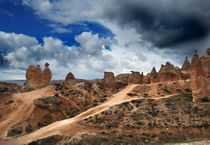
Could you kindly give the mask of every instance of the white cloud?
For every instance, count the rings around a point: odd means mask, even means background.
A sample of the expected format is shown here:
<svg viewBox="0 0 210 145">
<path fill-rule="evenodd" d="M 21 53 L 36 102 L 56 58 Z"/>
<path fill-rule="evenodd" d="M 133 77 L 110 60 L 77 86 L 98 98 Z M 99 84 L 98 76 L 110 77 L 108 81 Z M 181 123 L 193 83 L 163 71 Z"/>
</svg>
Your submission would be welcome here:
<svg viewBox="0 0 210 145">
<path fill-rule="evenodd" d="M 28 65 L 35 64 L 39 64 L 43 65 L 45 62 L 49 62 L 51 64 L 51 68 L 54 75 L 54 79 L 64 79 L 66 74 L 71 70 L 77 77 L 86 78 L 92 78 L 98 76 L 100 76 L 105 69 L 108 68 L 114 67 L 112 59 L 114 59 L 105 51 L 108 51 L 104 49 L 104 45 L 111 45 L 111 39 L 99 38 L 98 34 L 93 34 L 90 32 L 84 32 L 74 39 L 80 44 L 80 47 L 72 46 L 67 46 L 59 39 L 51 37 L 43 37 L 43 45 L 39 44 L 36 38 L 28 36 L 22 34 L 8 33 L 1 33 L 9 36 L 3 40 L 9 43 L 13 38 L 13 37 L 17 38 L 22 37 L 26 39 L 19 39 L 22 41 L 18 41 L 6 47 L 10 47 L 10 51 L 4 54 L 5 59 L 9 62 L 10 67 L 17 69 L 27 69 Z M 35 40 L 32 44 L 31 40 Z M 25 74 L 22 74 L 23 79 Z M 109 58 L 110 62 L 107 61 Z"/>
</svg>

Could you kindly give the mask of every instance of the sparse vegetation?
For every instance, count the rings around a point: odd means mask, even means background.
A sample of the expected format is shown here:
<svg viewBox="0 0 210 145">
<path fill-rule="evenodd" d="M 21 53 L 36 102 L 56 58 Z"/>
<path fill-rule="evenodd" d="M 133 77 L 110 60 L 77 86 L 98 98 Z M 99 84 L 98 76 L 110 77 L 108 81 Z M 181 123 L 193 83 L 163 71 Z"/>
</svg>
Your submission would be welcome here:
<svg viewBox="0 0 210 145">
<path fill-rule="evenodd" d="M 63 139 L 63 137 L 58 135 L 54 135 L 56 136 L 53 136 L 46 138 L 34 141 L 28 144 L 29 145 L 55 145 Z"/>
<path fill-rule="evenodd" d="M 15 128 L 11 128 L 8 132 L 7 136 L 10 136 L 8 137 L 12 136 L 16 136 L 22 134 L 22 128 L 20 127 L 13 127 Z"/>
</svg>

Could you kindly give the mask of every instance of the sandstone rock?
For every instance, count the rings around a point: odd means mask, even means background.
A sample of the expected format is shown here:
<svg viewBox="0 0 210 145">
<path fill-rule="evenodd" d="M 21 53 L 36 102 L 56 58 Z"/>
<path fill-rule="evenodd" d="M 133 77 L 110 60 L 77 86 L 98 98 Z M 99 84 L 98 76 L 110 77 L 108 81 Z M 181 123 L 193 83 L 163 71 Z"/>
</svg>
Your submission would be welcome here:
<svg viewBox="0 0 210 145">
<path fill-rule="evenodd" d="M 158 74 L 155 68 L 154 66 L 149 76 L 150 83 L 154 83 L 158 82 Z"/>
<path fill-rule="evenodd" d="M 145 76 L 144 77 L 144 84 L 150 84 L 151 83 L 150 78 L 150 73 L 149 73 Z"/>
<path fill-rule="evenodd" d="M 49 68 L 49 64 L 47 63 L 46 62 L 44 71 L 41 70 L 40 65 L 35 66 L 31 65 L 28 68 L 26 72 L 26 81 L 24 85 L 28 87 L 35 88 L 39 88 L 44 87 L 48 85 L 49 85 L 50 81 L 52 77 L 52 74 Z"/>
<path fill-rule="evenodd" d="M 116 84 L 115 83 L 115 77 L 113 72 L 104 72 L 103 84 L 107 87 L 112 88 L 114 88 Z"/>
<path fill-rule="evenodd" d="M 128 82 L 130 74 L 128 73 L 124 74 L 120 74 L 115 77 L 115 80 L 120 81 L 125 84 L 128 85 Z"/>
<path fill-rule="evenodd" d="M 186 57 L 183 64 L 181 68 L 181 71 L 190 71 L 191 67 L 191 65 L 188 59 L 188 57 Z"/>
<path fill-rule="evenodd" d="M 141 75 L 139 72 L 130 71 L 133 73 L 129 76 L 129 78 L 128 82 L 134 84 L 143 84 L 144 80 L 143 72 Z"/>
<path fill-rule="evenodd" d="M 193 96 L 194 101 L 201 101 L 205 98 L 209 98 L 210 100 L 210 85 L 206 76 L 205 71 L 207 69 L 204 69 L 205 65 L 203 67 L 199 56 L 197 53 L 197 51 L 195 51 L 195 53 L 192 59 L 191 72 L 191 85 Z"/>
<path fill-rule="evenodd" d="M 176 81 L 181 79 L 181 74 L 179 69 L 174 67 L 174 65 L 173 65 L 169 62 L 167 62 L 166 65 L 162 65 L 158 75 L 158 79 L 160 82 L 171 81 Z"/>
<path fill-rule="evenodd" d="M 66 77 L 65 82 L 66 84 L 71 85 L 75 85 L 77 81 L 76 80 L 72 72 L 69 72 Z"/>
<path fill-rule="evenodd" d="M 200 59 L 201 59 L 201 64 L 202 62 L 203 69 L 205 76 L 208 80 L 209 84 L 210 82 L 210 48 L 208 48 L 205 53 Z"/>
</svg>

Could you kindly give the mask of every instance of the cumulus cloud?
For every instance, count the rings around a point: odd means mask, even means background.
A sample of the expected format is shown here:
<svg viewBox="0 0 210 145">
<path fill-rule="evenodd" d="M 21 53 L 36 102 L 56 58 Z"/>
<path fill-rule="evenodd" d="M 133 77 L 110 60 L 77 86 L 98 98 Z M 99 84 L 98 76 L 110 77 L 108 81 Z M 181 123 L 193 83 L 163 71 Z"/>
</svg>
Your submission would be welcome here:
<svg viewBox="0 0 210 145">
<path fill-rule="evenodd" d="M 107 38 L 99 38 L 98 34 L 92 34 L 92 32 L 84 32 L 80 35 L 76 36 L 75 39 L 81 46 L 67 46 L 59 39 L 51 37 L 43 37 L 43 44 L 41 44 L 33 37 L 28 36 L 21 34 L 10 33 L 0 32 L 0 41 L 4 41 L 4 43 L 9 45 L 5 45 L 4 49 L 8 49 L 10 51 L 5 51 L 3 56 L 8 62 L 10 67 L 22 70 L 26 69 L 30 64 L 44 64 L 45 62 L 49 62 L 53 71 L 55 79 L 62 78 L 70 71 L 75 72 L 78 77 L 86 78 L 90 78 L 94 76 L 99 76 L 108 68 L 114 67 L 114 62 L 112 56 L 106 53 L 105 45 L 111 45 L 111 40 Z M 81 76 L 80 72 L 84 73 Z M 24 74 L 21 75 L 24 77 Z M 12 41 L 17 40 L 18 41 Z"/>
<path fill-rule="evenodd" d="M 187 47 L 192 48 L 194 44 L 190 45 L 190 42 L 200 41 L 203 43 L 209 42 L 209 38 L 207 41 L 205 38 L 208 38 L 209 34 L 210 26 L 210 13 L 209 9 L 210 3 L 208 0 L 203 0 L 202 2 L 198 0 L 145 0 L 99 0 L 87 0 L 89 1 L 77 0 L 78 1 L 68 0 L 52 1 L 46 0 L 52 7 L 47 11 L 42 11 L 41 6 L 40 0 L 23 0 L 24 4 L 34 9 L 38 14 L 42 18 L 50 20 L 54 22 L 65 24 L 76 23 L 74 22 L 89 20 L 101 21 L 106 21 L 118 24 L 119 27 L 125 27 L 127 28 L 132 27 L 136 29 L 138 33 L 142 35 L 142 39 L 146 40 L 152 43 L 156 48 L 178 49 L 182 50 L 187 45 L 181 45 L 184 43 L 188 43 Z"/>
<path fill-rule="evenodd" d="M 168 60 L 172 60 L 164 54 L 164 51 L 159 51 L 155 48 L 148 42 L 143 41 L 140 36 L 135 29 L 132 28 L 123 30 L 114 25 L 110 23 L 109 25 L 113 28 L 112 32 L 122 34 L 113 38 L 100 38 L 98 34 L 92 34 L 92 32 L 85 32 L 75 37 L 75 41 L 80 45 L 78 46 L 70 46 L 66 45 L 63 41 L 57 38 L 49 37 L 43 37 L 43 44 L 40 44 L 36 39 L 36 38 L 21 34 L 9 33 L 1 32 L 1 34 L 6 36 L 0 36 L 6 44 L 10 42 L 10 45 L 5 45 L 4 49 L 8 49 L 10 51 L 4 52 L 4 58 L 9 63 L 10 69 L 4 70 L 5 71 L 10 72 L 11 67 L 15 70 L 19 70 L 13 75 L 17 75 L 19 79 L 21 75 L 23 80 L 25 73 L 23 73 L 28 66 L 28 65 L 35 64 L 33 65 L 40 64 L 42 65 L 46 62 L 50 62 L 54 80 L 55 79 L 64 79 L 65 75 L 70 71 L 72 72 L 79 78 L 94 79 L 92 78 L 102 77 L 104 71 L 112 71 L 116 73 L 128 72 L 132 70 L 139 71 L 149 72 L 153 66 L 158 66 Z M 107 50 L 105 46 L 110 46 L 112 51 Z M 22 41 L 10 41 L 15 39 L 14 38 L 21 40 Z M 8 77 L 4 78 L 11 78 L 8 73 Z M 150 50 L 154 50 L 151 53 Z M 160 60 L 162 61 L 155 61 Z"/>
</svg>

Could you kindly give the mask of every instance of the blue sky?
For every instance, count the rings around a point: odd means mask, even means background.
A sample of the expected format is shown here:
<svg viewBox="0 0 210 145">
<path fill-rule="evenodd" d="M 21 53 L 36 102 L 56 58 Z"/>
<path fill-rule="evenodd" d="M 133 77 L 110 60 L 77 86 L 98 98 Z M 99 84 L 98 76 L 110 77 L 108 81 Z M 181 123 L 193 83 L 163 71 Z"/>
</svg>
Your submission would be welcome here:
<svg viewBox="0 0 210 145">
<path fill-rule="evenodd" d="M 210 14 L 209 10 L 210 2 L 206 0 L 202 3 L 198 3 L 197 0 L 188 0 L 184 1 L 180 0 L 175 1 L 171 0 L 110 0 L 79 0 L 75 1 L 71 0 L 0 0 L 0 80 L 19 79 L 25 79 L 25 70 L 30 64 L 34 65 L 39 64 L 43 66 L 45 62 L 49 62 L 53 73 L 53 79 L 64 79 L 66 74 L 71 71 L 79 78 L 91 79 L 95 78 L 102 77 L 104 71 L 112 71 L 116 74 L 132 71 L 138 71 L 146 73 L 150 72 L 154 65 L 158 70 L 162 64 L 169 61 L 175 65 L 180 66 L 186 56 L 191 57 L 195 48 L 201 53 L 210 46 L 210 39 L 209 35 L 210 29 Z"/>
</svg>

